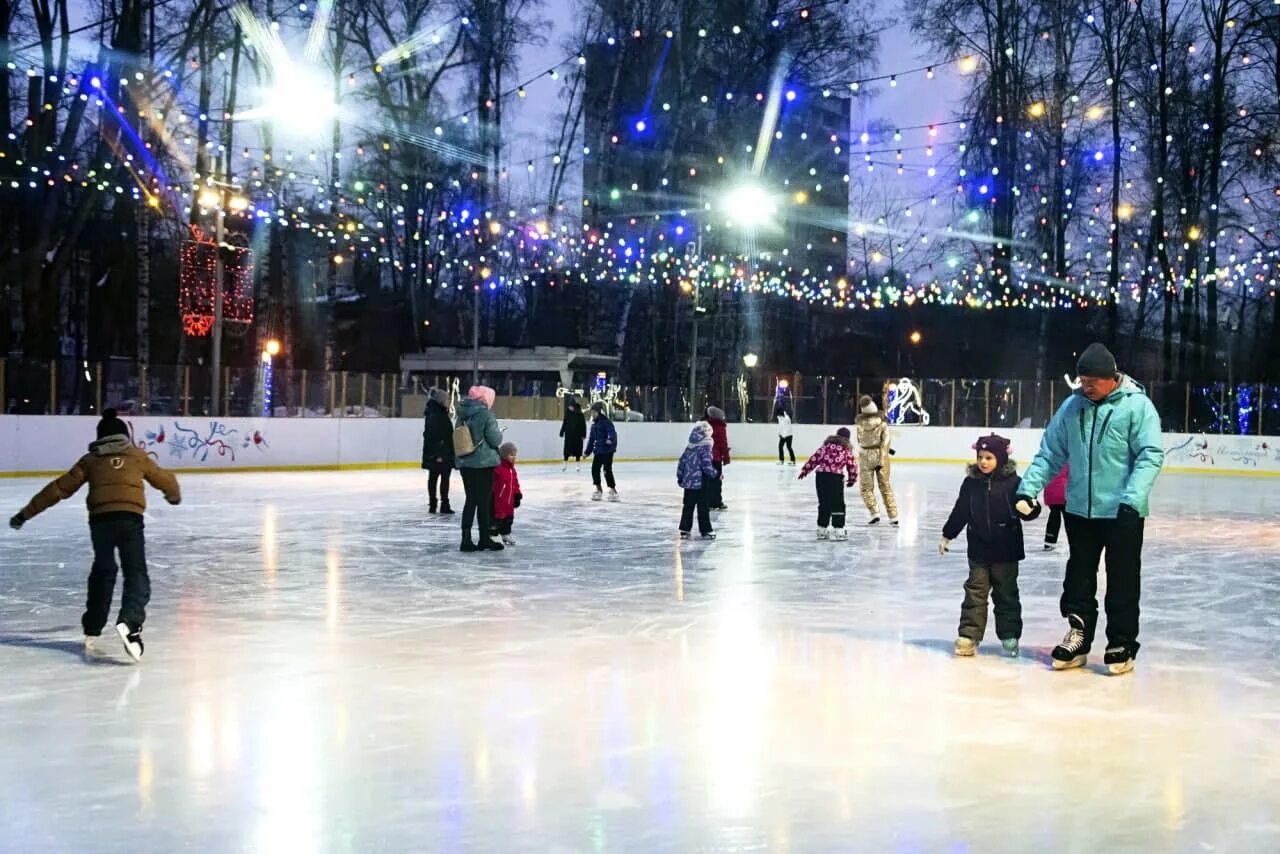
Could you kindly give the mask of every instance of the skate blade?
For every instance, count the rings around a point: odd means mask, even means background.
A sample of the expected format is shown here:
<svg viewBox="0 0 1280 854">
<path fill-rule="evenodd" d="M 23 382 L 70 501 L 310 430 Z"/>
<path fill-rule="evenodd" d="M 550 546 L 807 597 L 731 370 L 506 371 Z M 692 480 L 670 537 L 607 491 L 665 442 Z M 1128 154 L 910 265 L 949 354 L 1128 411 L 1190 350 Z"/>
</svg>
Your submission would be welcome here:
<svg viewBox="0 0 1280 854">
<path fill-rule="evenodd" d="M 1130 659 L 1129 661 L 1107 665 L 1110 675 L 1124 675 L 1134 670 L 1134 662 Z"/>
<path fill-rule="evenodd" d="M 1053 670 L 1063 670 L 1079 668 L 1084 666 L 1087 662 L 1087 655 L 1079 655 L 1068 661 L 1062 661 L 1054 659 L 1052 663 Z"/>
</svg>

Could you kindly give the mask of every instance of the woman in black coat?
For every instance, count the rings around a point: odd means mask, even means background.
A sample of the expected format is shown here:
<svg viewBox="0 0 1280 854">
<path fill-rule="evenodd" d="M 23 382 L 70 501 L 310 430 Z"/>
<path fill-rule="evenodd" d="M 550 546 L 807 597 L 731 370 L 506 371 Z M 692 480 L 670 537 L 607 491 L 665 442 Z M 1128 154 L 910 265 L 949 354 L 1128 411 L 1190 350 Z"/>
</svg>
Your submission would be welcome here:
<svg viewBox="0 0 1280 854">
<path fill-rule="evenodd" d="M 580 471 L 587 430 L 586 420 L 579 404 L 574 400 L 570 400 L 567 404 L 565 413 L 559 435 L 564 439 L 563 453 L 564 457 L 564 464 L 561 471 L 567 470 L 568 460 L 572 457 L 576 459 Z"/>
<path fill-rule="evenodd" d="M 422 468 L 429 472 L 429 513 L 454 514 L 449 502 L 449 491 L 451 472 L 455 462 L 452 440 L 453 424 L 448 410 L 449 396 L 443 389 L 432 388 L 429 392 L 424 421 Z"/>
</svg>

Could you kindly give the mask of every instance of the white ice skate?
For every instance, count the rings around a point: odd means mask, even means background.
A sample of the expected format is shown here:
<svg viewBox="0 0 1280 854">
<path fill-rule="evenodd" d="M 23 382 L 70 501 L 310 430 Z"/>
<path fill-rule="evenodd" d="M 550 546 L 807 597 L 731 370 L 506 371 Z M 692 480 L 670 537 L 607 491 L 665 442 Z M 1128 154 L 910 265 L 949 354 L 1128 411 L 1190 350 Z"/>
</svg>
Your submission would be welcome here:
<svg viewBox="0 0 1280 854">
<path fill-rule="evenodd" d="M 592 496 L 592 501 L 603 501 L 603 492 L 597 489 Z"/>
<path fill-rule="evenodd" d="M 568 462 L 567 460 L 563 462 L 562 468 L 562 472 L 567 472 Z"/>
<path fill-rule="evenodd" d="M 608 500 L 611 502 L 616 502 L 620 501 L 619 495 L 616 489 L 611 488 L 608 495 Z"/>
<path fill-rule="evenodd" d="M 116 631 L 121 639 L 125 650 L 132 660 L 136 662 L 140 661 L 144 651 L 144 645 L 139 632 L 131 630 L 126 623 L 121 622 L 116 625 Z"/>
<path fill-rule="evenodd" d="M 832 540 L 842 542 L 848 540 L 848 534 L 847 529 L 843 528 L 833 529 Z"/>
<path fill-rule="evenodd" d="M 899 520 L 896 518 L 892 518 L 890 521 L 891 526 L 894 527 L 899 527 Z"/>
<path fill-rule="evenodd" d="M 879 515 L 874 515 L 874 513 L 867 524 L 873 526 L 879 524 L 880 520 Z"/>
<path fill-rule="evenodd" d="M 817 539 L 820 541 L 825 541 L 829 539 L 829 533 L 828 529 L 820 526 L 817 530 Z"/>
<path fill-rule="evenodd" d="M 100 637 L 85 635 L 83 643 L 83 655 L 86 660 L 98 660 L 105 657 L 105 653 L 98 644 Z"/>
<path fill-rule="evenodd" d="M 515 539 L 510 535 L 503 535 L 501 539 L 503 543 L 506 547 L 512 547 L 516 545 Z"/>
</svg>

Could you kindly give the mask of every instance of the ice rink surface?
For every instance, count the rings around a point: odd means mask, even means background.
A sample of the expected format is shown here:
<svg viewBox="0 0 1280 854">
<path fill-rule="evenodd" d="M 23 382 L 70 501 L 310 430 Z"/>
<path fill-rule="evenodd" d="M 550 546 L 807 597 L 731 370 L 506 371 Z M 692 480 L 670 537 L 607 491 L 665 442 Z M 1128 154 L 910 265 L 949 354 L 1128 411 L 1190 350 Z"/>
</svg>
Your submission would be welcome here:
<svg viewBox="0 0 1280 854">
<path fill-rule="evenodd" d="M 81 659 L 79 619 L 90 557 L 81 495 L 5 537 L 0 603 L 0 851 L 425 852 L 1280 851 L 1280 481 L 1165 475 L 1157 486 L 1145 549 L 1142 649 L 1134 674 L 1103 676 L 1100 637 L 1088 669 L 1055 674 L 1045 662 L 1065 628 L 1056 610 L 1065 555 L 1034 553 L 1022 566 L 1023 658 L 1007 660 L 990 632 L 975 660 L 951 655 L 967 568 L 962 546 L 940 558 L 935 545 L 963 475 L 958 467 L 898 465 L 894 474 L 904 525 L 869 529 L 855 490 L 849 493 L 853 533 L 849 543 L 815 543 L 813 484 L 768 463 L 731 465 L 715 544 L 678 544 L 674 464 L 618 465 L 622 504 L 589 502 L 589 475 L 526 465 L 514 549 L 498 555 L 459 555 L 456 518 L 427 517 L 423 472 L 185 476 L 185 504 L 170 509 L 153 492 L 147 542 L 154 589 L 143 664 L 131 667 L 113 642 L 107 662 Z M 18 510 L 40 483 L 0 481 L 4 516 Z M 1044 520 L 1028 525 L 1028 546 L 1038 550 Z"/>
</svg>

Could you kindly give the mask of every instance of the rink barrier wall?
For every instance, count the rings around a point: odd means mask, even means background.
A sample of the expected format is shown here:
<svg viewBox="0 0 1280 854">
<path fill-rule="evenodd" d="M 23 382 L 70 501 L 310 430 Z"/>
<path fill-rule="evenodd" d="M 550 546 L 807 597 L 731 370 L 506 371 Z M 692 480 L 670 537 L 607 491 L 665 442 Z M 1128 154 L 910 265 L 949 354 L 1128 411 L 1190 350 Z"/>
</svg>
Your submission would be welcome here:
<svg viewBox="0 0 1280 854">
<path fill-rule="evenodd" d="M 162 466 L 181 472 L 323 471 L 418 468 L 421 460 L 421 420 L 368 418 L 330 419 L 144 417 L 127 419 L 136 445 L 151 454 Z M 97 418 L 75 416 L 0 416 L 0 477 L 52 476 L 68 469 L 94 438 Z M 1280 437 L 1165 434 L 1166 471 L 1229 474 L 1246 476 L 1280 475 Z M 963 463 L 972 459 L 972 445 L 984 431 L 976 428 L 893 427 L 894 463 Z M 687 443 L 690 425 L 678 423 L 618 423 L 619 461 L 675 461 Z M 558 422 L 502 420 L 506 440 L 517 443 L 522 465 L 560 462 L 562 447 Z M 778 437 L 773 424 L 729 424 L 729 437 L 735 461 L 776 461 Z M 800 464 L 837 428 L 832 425 L 797 424 L 793 442 Z M 1025 465 L 1037 450 L 1042 430 L 998 430 L 1012 441 L 1013 457 Z"/>
</svg>

